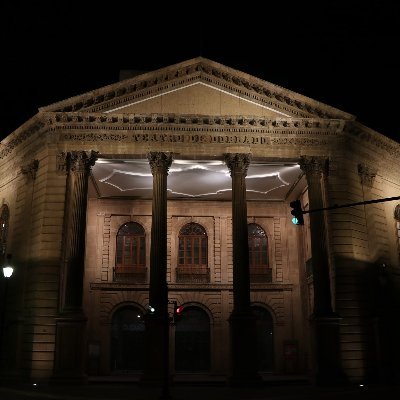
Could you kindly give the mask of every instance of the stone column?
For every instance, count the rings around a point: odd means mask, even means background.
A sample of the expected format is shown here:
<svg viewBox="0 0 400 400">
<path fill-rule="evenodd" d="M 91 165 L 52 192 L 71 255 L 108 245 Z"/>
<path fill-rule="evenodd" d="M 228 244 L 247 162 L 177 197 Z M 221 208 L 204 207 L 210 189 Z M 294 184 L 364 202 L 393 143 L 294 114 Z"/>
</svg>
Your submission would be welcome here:
<svg viewBox="0 0 400 400">
<path fill-rule="evenodd" d="M 309 213 L 310 223 L 313 281 L 314 293 L 314 308 L 311 320 L 313 329 L 313 335 L 316 369 L 316 383 L 320 385 L 343 382 L 345 378 L 341 365 L 339 334 L 339 323 L 341 319 L 332 309 L 330 276 L 325 222 L 323 212 Z M 324 208 L 322 179 L 327 170 L 327 159 L 322 157 L 310 157 L 302 156 L 300 162 L 301 169 L 305 172 L 308 184 L 309 210 Z"/>
<path fill-rule="evenodd" d="M 84 356 L 86 352 L 84 348 L 84 329 L 86 321 L 82 308 L 85 243 L 87 199 L 88 191 L 88 182 L 90 171 L 96 160 L 97 152 L 74 151 L 64 154 L 67 173 L 63 235 L 63 247 L 60 296 L 60 316 L 56 321 L 56 344 L 54 380 L 85 382 L 84 365 Z"/>
<path fill-rule="evenodd" d="M 161 152 L 149 152 L 148 157 L 153 177 L 152 220 L 151 236 L 150 265 L 149 304 L 154 308 L 154 312 L 149 312 L 146 316 L 146 360 L 144 374 L 142 380 L 143 384 L 162 387 L 169 383 L 169 325 L 168 302 L 168 290 L 166 277 L 167 273 L 167 181 L 168 171 L 172 161 L 172 154 Z M 165 397 L 169 397 L 164 393 Z"/>
<path fill-rule="evenodd" d="M 256 344 L 256 335 L 255 318 L 251 312 L 250 303 L 249 253 L 248 244 L 247 210 L 246 195 L 246 186 L 245 179 L 250 161 L 250 154 L 236 154 L 225 154 L 225 161 L 230 171 L 232 179 L 232 218 L 233 230 L 232 234 L 233 238 L 233 295 L 234 301 L 233 310 L 229 320 L 231 332 L 232 371 L 231 380 L 231 385 L 244 385 L 253 383 L 259 379 L 257 372 Z"/>
</svg>

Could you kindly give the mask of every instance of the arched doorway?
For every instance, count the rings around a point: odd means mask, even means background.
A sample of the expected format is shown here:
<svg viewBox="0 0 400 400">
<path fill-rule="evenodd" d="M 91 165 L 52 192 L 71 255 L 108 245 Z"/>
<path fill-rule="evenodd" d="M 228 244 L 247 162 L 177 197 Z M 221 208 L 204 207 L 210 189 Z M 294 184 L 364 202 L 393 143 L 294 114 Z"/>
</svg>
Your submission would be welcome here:
<svg viewBox="0 0 400 400">
<path fill-rule="evenodd" d="M 252 311 L 256 318 L 256 341 L 257 355 L 258 371 L 263 372 L 272 372 L 274 365 L 273 325 L 273 320 L 271 315 L 269 311 L 261 307 L 257 306 L 253 306 Z"/>
<path fill-rule="evenodd" d="M 120 372 L 139 371 L 143 370 L 144 360 L 144 337 L 145 327 L 141 312 L 137 307 L 131 306 L 126 306 L 116 311 L 113 316 L 111 330 L 111 370 Z"/>
<path fill-rule="evenodd" d="M 175 334 L 175 368 L 176 372 L 205 372 L 210 370 L 210 321 L 206 312 L 198 307 L 188 307 L 183 310 L 181 319 L 176 323 Z"/>
</svg>

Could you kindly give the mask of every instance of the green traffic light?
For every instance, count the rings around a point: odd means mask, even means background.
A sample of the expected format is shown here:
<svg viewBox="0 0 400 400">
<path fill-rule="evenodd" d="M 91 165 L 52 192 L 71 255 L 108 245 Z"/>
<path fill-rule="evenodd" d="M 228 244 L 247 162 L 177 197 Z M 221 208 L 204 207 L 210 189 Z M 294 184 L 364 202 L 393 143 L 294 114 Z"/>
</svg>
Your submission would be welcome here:
<svg viewBox="0 0 400 400">
<path fill-rule="evenodd" d="M 293 216 L 292 220 L 293 224 L 298 225 L 304 225 L 303 212 L 300 200 L 297 200 L 290 202 L 290 207 L 292 208 L 291 213 Z"/>
</svg>

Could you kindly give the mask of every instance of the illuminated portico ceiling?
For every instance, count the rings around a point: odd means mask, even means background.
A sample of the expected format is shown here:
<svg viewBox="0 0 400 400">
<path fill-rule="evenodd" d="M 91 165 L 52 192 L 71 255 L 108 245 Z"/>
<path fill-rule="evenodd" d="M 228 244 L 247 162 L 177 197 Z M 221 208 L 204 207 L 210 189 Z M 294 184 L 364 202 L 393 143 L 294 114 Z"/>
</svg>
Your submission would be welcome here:
<svg viewBox="0 0 400 400">
<path fill-rule="evenodd" d="M 219 160 L 173 160 L 169 171 L 167 183 L 168 199 L 223 200 L 230 200 L 232 183 L 229 171 L 224 162 Z M 145 159 L 121 160 L 99 159 L 91 171 L 97 187 L 98 195 L 103 198 L 124 197 L 143 199 L 152 199 L 152 177 L 148 161 Z M 252 162 L 249 167 L 246 179 L 247 200 L 284 200 L 289 192 L 299 179 L 301 171 L 297 163 L 274 163 Z"/>
</svg>

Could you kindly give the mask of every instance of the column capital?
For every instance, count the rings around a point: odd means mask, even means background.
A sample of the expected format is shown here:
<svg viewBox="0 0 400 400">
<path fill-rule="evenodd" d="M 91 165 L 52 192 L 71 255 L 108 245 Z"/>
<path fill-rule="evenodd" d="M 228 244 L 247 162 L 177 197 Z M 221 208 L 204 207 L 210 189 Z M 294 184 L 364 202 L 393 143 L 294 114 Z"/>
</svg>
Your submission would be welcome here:
<svg viewBox="0 0 400 400">
<path fill-rule="evenodd" d="M 67 170 L 77 172 L 89 172 L 91 168 L 95 163 L 97 159 L 98 152 L 94 151 L 72 151 L 65 154 Z"/>
<path fill-rule="evenodd" d="M 250 164 L 251 157 L 251 153 L 225 153 L 224 156 L 224 160 L 230 171 L 231 176 L 236 173 L 243 173 L 247 175 L 248 168 Z"/>
<path fill-rule="evenodd" d="M 35 180 L 37 171 L 39 166 L 39 162 L 36 158 L 35 160 L 33 160 L 28 164 L 24 166 L 21 167 L 21 173 L 26 176 L 26 177 L 28 181 L 33 180 Z"/>
<path fill-rule="evenodd" d="M 361 183 L 366 186 L 371 187 L 372 187 L 374 179 L 375 179 L 377 173 L 377 169 L 371 167 L 366 164 L 364 164 L 360 163 L 359 165 L 358 163 L 358 175 L 359 173 Z"/>
<path fill-rule="evenodd" d="M 321 177 L 321 175 L 328 172 L 328 158 L 324 157 L 317 156 L 311 157 L 313 156 L 301 156 L 299 164 L 302 171 L 304 171 L 307 177 L 307 178 L 314 177 Z"/>
<path fill-rule="evenodd" d="M 172 158 L 172 153 L 166 152 L 148 152 L 147 156 L 150 166 L 152 174 L 153 175 L 160 173 L 168 175 L 168 171 L 170 166 L 171 166 L 173 157 Z"/>
<path fill-rule="evenodd" d="M 394 211 L 394 219 L 395 217 L 396 221 L 399 221 L 400 223 L 400 203 L 396 205 Z"/>
</svg>

